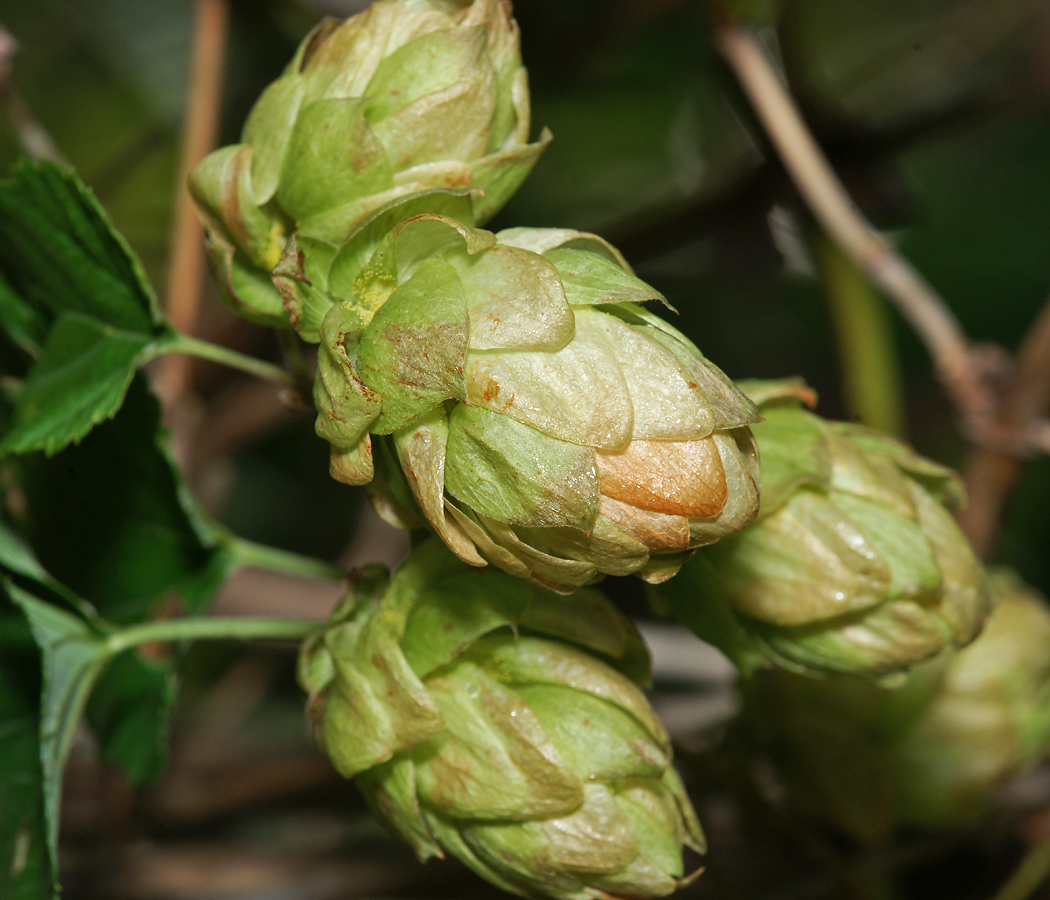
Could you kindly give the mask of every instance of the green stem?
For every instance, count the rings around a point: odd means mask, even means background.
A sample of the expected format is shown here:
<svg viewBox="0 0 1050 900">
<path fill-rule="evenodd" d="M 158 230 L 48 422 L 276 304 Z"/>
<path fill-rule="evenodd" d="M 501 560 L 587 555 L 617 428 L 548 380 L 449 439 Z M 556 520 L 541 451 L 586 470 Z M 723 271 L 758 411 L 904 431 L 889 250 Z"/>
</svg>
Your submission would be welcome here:
<svg viewBox="0 0 1050 900">
<path fill-rule="evenodd" d="M 283 368 L 227 348 L 177 332 L 172 337 L 157 345 L 157 355 L 169 353 L 183 353 L 222 364 L 265 380 L 275 381 L 294 386 L 296 381 L 293 375 Z"/>
<path fill-rule="evenodd" d="M 860 269 L 839 247 L 821 232 L 812 242 L 827 296 L 831 317 L 836 334 L 843 376 L 846 405 L 850 413 L 863 424 L 900 436 L 904 434 L 904 408 L 898 361 L 886 305 Z"/>
<path fill-rule="evenodd" d="M 313 620 L 247 617 L 202 617 L 159 620 L 125 628 L 108 636 L 106 642 L 109 652 L 114 654 L 145 643 L 205 639 L 232 640 L 289 640 L 298 641 L 317 633 L 324 627 L 324 623 Z"/>
<path fill-rule="evenodd" d="M 254 542 L 238 537 L 232 537 L 226 545 L 239 566 L 251 566 L 298 577 L 303 577 L 324 580 L 341 581 L 346 572 L 337 566 L 318 559 Z"/>
<path fill-rule="evenodd" d="M 994 896 L 993 900 L 1027 900 L 1039 887 L 1050 874 L 1050 839 L 1037 845 L 1030 850 L 1014 873 Z"/>
</svg>

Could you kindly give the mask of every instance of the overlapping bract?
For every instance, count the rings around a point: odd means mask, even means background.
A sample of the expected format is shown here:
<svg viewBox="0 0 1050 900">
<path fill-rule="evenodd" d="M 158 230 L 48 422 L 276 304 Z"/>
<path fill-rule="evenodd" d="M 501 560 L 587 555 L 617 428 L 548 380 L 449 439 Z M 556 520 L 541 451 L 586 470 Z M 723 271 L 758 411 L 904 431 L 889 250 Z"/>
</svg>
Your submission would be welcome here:
<svg viewBox="0 0 1050 900">
<path fill-rule="evenodd" d="M 356 779 L 376 814 L 424 859 L 450 852 L 495 885 L 524 896 L 565 898 L 663 897 L 683 883 L 682 844 L 703 852 L 703 833 L 671 763 L 670 741 L 637 684 L 648 677 L 648 654 L 635 628 L 601 594 L 585 589 L 566 599 L 500 572 L 471 570 L 433 539 L 419 548 L 390 581 L 380 566 L 363 572 L 321 636 L 303 645 L 299 680 L 309 693 L 323 745 L 339 772 Z"/>
<path fill-rule="evenodd" d="M 1045 599 L 1008 572 L 994 572 L 991 581 L 998 603 L 981 635 L 966 649 L 919 666 L 899 690 L 885 690 L 865 680 L 843 676 L 819 681 L 782 672 L 759 673 L 747 692 L 747 711 L 755 732 L 773 754 L 796 801 L 827 818 L 865 844 L 884 841 L 896 825 L 939 826 L 971 820 L 992 809 L 994 790 L 1043 757 L 1050 746 L 1050 612 Z"/>
<path fill-rule="evenodd" d="M 756 418 L 753 404 L 678 331 L 637 304 L 661 296 L 635 276 L 617 251 L 598 237 L 564 229 L 510 229 L 497 235 L 464 225 L 466 198 L 447 197 L 447 215 L 426 213 L 389 225 L 412 210 L 413 202 L 380 216 L 348 241 L 325 269 L 292 273 L 281 281 L 301 332 L 321 337 L 316 385 L 317 431 L 332 444 L 332 475 L 351 484 L 373 483 L 373 500 L 383 515 L 403 527 L 430 526 L 461 559 L 478 566 L 488 563 L 566 592 L 608 574 L 638 573 L 652 581 L 670 577 L 693 549 L 744 527 L 757 512 L 757 460 L 747 425 Z"/>
<path fill-rule="evenodd" d="M 508 4 L 497 0 L 379 0 L 364 12 L 345 21 L 325 20 L 305 38 L 285 72 L 260 96 L 245 125 L 241 144 L 225 147 L 209 155 L 191 175 L 191 190 L 206 222 L 210 263 L 226 300 L 245 317 L 273 326 L 287 326 L 289 317 L 269 276 L 288 250 L 289 236 L 336 246 L 368 215 L 397 199 L 438 189 L 472 190 L 473 214 L 479 222 L 489 219 L 504 204 L 532 167 L 550 136 L 528 145 L 529 103 L 527 77 L 520 58 L 517 29 Z"/>
<path fill-rule="evenodd" d="M 947 648 L 963 647 L 976 636 L 990 608 L 990 596 L 981 566 L 942 501 L 960 499 L 961 488 L 953 472 L 918 455 L 890 437 L 856 425 L 826 421 L 802 409 L 799 399 L 812 393 L 796 382 L 742 384 L 758 405 L 765 420 L 753 430 L 762 455 L 762 506 L 757 522 L 742 533 L 701 553 L 663 594 L 678 616 L 702 637 L 724 648 L 746 672 L 767 661 L 802 672 L 835 672 L 883 676 L 899 673 Z"/>
</svg>

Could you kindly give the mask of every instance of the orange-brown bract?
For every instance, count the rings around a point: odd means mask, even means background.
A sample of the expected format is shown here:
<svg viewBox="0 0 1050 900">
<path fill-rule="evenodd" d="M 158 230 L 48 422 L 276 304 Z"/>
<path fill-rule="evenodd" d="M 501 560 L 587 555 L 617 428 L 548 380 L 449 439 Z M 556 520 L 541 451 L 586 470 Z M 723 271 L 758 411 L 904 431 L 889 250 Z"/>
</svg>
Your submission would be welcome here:
<svg viewBox="0 0 1050 900">
<path fill-rule="evenodd" d="M 512 229 L 495 234 L 464 224 L 470 210 L 464 198 L 449 197 L 444 214 L 414 212 L 413 202 L 391 210 L 353 236 L 331 262 L 322 283 L 330 302 L 322 317 L 306 295 L 322 281 L 289 279 L 287 293 L 303 290 L 299 326 L 320 333 L 319 366 L 315 390 L 318 432 L 332 444 L 332 476 L 351 484 L 368 484 L 379 513 L 401 527 L 428 526 L 466 563 L 497 566 L 565 593 L 609 574 L 638 574 L 652 582 L 669 578 L 694 549 L 745 527 L 758 513 L 758 460 L 748 426 L 757 419 L 754 406 L 685 336 L 639 304 L 663 297 L 635 276 L 615 248 L 593 235 L 562 229 Z"/>
</svg>

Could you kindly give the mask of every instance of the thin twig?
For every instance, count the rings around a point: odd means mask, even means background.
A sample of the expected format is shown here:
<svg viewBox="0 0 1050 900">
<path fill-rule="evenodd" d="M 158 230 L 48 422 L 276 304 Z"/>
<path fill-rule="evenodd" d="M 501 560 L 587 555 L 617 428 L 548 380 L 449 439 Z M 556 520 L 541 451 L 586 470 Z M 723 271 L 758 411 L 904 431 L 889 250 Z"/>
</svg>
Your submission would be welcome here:
<svg viewBox="0 0 1050 900">
<path fill-rule="evenodd" d="M 1003 396 L 995 421 L 996 431 L 1005 436 L 1017 435 L 1027 439 L 1028 448 L 1050 453 L 1050 425 L 1042 417 L 1050 408 L 1050 298 L 1042 310 L 1030 328 L 1017 353 L 1015 370 Z M 1005 441 L 973 448 L 964 468 L 964 477 L 970 502 L 960 515 L 960 524 L 980 556 L 988 560 L 994 552 L 1004 508 L 1021 477 L 1025 447 L 1012 447 Z"/>
<path fill-rule="evenodd" d="M 953 314 L 934 290 L 904 257 L 866 220 L 853 203 L 805 123 L 765 48 L 751 30 L 729 22 L 718 23 L 715 35 L 719 49 L 736 74 L 801 195 L 824 229 L 896 305 L 928 347 L 941 380 L 963 417 L 964 424 L 971 436 L 979 437 L 994 411 L 995 396 L 971 360 L 971 345 Z"/>
<path fill-rule="evenodd" d="M 203 231 L 186 186 L 187 177 L 194 167 L 216 145 L 220 121 L 223 77 L 230 13 L 229 0 L 195 0 L 194 37 L 185 123 L 166 296 L 166 312 L 176 328 L 185 333 L 192 333 L 198 317 L 204 266 Z M 191 359 L 185 356 L 172 356 L 165 359 L 158 371 L 155 386 L 169 412 L 178 402 L 189 382 Z"/>
<path fill-rule="evenodd" d="M 48 160 L 64 166 L 69 164 L 47 131 L 32 114 L 28 106 L 14 86 L 10 77 L 11 61 L 18 51 L 19 47 L 18 42 L 0 25 L 0 105 L 4 106 L 14 127 L 20 148 L 29 159 L 35 161 Z"/>
</svg>

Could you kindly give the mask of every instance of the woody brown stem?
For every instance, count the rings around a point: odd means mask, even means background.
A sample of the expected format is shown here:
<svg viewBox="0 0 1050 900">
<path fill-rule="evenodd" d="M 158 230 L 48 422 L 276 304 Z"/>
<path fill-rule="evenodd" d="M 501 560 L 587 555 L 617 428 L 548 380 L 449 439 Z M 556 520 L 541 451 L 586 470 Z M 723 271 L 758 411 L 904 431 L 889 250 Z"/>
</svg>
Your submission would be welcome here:
<svg viewBox="0 0 1050 900">
<path fill-rule="evenodd" d="M 168 317 L 178 330 L 188 334 L 193 332 L 198 317 L 204 268 L 203 231 L 186 185 L 188 175 L 197 164 L 217 143 L 220 120 L 223 76 L 230 13 L 229 0 L 195 0 L 194 36 L 186 114 L 175 208 L 175 217 L 169 265 L 165 307 Z M 192 361 L 188 356 L 174 355 L 163 359 L 154 385 L 168 411 L 174 407 L 189 384 Z"/>
<path fill-rule="evenodd" d="M 943 385 L 961 413 L 969 435 L 979 435 L 994 411 L 995 398 L 972 360 L 971 345 L 952 312 L 916 269 L 868 222 L 853 203 L 804 121 L 763 45 L 751 30 L 726 20 L 716 25 L 716 39 L 719 49 L 739 79 L 778 154 L 807 205 L 830 237 L 838 244 L 897 307 L 926 344 Z"/>
<path fill-rule="evenodd" d="M 974 447 L 963 468 L 970 503 L 960 514 L 960 524 L 980 556 L 988 560 L 994 553 L 1005 508 L 1022 475 L 1025 451 L 1031 449 L 1050 450 L 1047 423 L 1042 418 L 1050 407 L 1050 299 L 1027 333 L 1017 354 L 1015 371 L 1003 396 L 994 421 L 995 431 L 1003 436 L 1003 442 Z M 1015 438 L 1011 447 L 1010 436 Z"/>
</svg>

